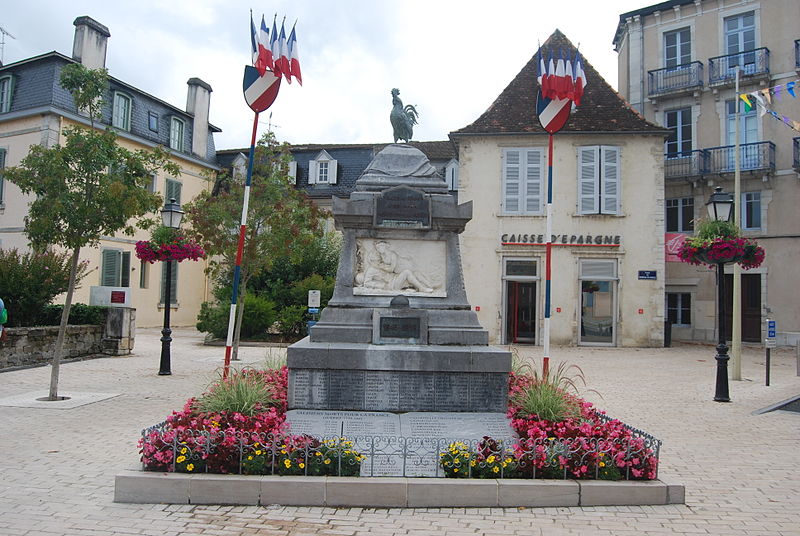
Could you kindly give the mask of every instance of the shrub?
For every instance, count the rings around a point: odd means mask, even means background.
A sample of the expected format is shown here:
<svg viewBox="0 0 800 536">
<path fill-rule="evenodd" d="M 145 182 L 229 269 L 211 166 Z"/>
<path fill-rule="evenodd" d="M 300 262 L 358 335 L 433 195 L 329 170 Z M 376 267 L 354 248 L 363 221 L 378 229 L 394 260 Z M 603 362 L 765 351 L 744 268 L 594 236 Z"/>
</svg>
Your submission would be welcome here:
<svg viewBox="0 0 800 536">
<path fill-rule="evenodd" d="M 4 250 L 0 249 L 0 290 L 8 312 L 8 325 L 12 327 L 36 325 L 44 307 L 57 296 L 67 291 L 69 281 L 70 265 L 70 253 L 58 253 L 51 250 L 24 253 L 14 249 Z M 87 263 L 83 262 L 79 264 L 76 276 L 76 284 L 85 276 Z"/>
<path fill-rule="evenodd" d="M 293 304 L 297 304 L 302 305 L 307 303 L 308 295 L 309 290 L 320 290 L 320 308 L 324 308 L 327 304 L 333 294 L 335 283 L 335 278 L 331 277 L 324 277 L 318 274 L 313 274 L 301 280 L 293 283 L 292 288 Z"/>
<path fill-rule="evenodd" d="M 303 333 L 306 325 L 305 320 L 306 316 L 306 307 L 302 305 L 287 306 L 280 310 L 277 316 L 277 326 L 278 330 L 283 337 L 288 339 L 297 338 Z"/>
<path fill-rule="evenodd" d="M 231 374 L 227 379 L 220 379 L 213 383 L 209 390 L 196 401 L 197 411 L 214 413 L 225 412 L 239 413 L 248 416 L 252 416 L 271 407 L 278 407 L 282 404 L 276 393 L 276 389 L 269 380 L 270 374 L 248 369 Z"/>
<path fill-rule="evenodd" d="M 106 321 L 108 307 L 102 306 L 93 306 L 80 303 L 76 303 L 71 305 L 68 323 L 74 325 L 104 325 Z M 37 320 L 37 325 L 59 325 L 63 309 L 63 305 L 46 305 Z"/>
<path fill-rule="evenodd" d="M 243 302 L 244 307 L 241 330 L 241 337 L 246 339 L 265 334 L 274 323 L 276 318 L 275 305 L 270 299 L 246 293 Z M 230 304 L 203 302 L 196 326 L 199 331 L 212 334 L 215 338 L 225 338 L 227 334 Z"/>
</svg>

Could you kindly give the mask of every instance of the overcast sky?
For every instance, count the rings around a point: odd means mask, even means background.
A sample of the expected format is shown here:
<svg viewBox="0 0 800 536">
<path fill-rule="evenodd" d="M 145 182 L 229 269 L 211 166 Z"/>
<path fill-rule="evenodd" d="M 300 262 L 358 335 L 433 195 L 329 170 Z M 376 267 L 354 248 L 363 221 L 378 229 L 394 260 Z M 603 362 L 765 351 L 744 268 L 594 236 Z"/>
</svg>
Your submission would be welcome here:
<svg viewBox="0 0 800 536">
<path fill-rule="evenodd" d="M 415 104 L 420 115 L 413 139 L 422 141 L 447 139 L 447 134 L 474 121 L 487 108 L 556 28 L 560 29 L 614 88 L 617 76 L 617 56 L 611 43 L 621 13 L 651 5 L 655 0 L 484 1 L 462 0 L 282 0 L 260 3 L 237 0 L 119 0 L 115 1 L 1 0 L 0 26 L 15 37 L 5 37 L 4 64 L 55 50 L 70 57 L 76 16 L 88 15 L 110 28 L 107 65 L 111 75 L 181 108 L 185 108 L 188 78 L 198 77 L 212 85 L 210 120 L 224 132 L 215 135 L 217 149 L 246 147 L 249 143 L 253 115 L 244 101 L 242 91 L 243 66 L 250 61 L 249 12 L 252 8 L 257 25 L 263 12 L 271 28 L 272 15 L 286 16 L 287 34 L 296 19 L 303 85 L 283 83 L 276 103 L 260 117 L 259 135 L 268 129 L 269 115 L 277 138 L 293 143 L 376 143 L 392 141 L 390 88 L 399 87 L 404 104 Z"/>
</svg>

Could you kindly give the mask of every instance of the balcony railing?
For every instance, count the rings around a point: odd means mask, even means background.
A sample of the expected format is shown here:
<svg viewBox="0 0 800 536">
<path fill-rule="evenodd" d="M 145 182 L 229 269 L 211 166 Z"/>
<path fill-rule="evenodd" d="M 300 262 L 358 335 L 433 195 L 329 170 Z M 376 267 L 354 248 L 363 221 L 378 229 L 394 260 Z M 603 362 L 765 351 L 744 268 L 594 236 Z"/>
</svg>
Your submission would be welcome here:
<svg viewBox="0 0 800 536">
<path fill-rule="evenodd" d="M 793 140 L 793 168 L 800 174 L 800 137 L 794 137 Z"/>
<path fill-rule="evenodd" d="M 757 171 L 770 172 L 775 170 L 775 144 L 771 142 L 758 142 L 740 145 L 740 171 Z M 735 145 L 724 146 L 706 149 L 708 153 L 707 173 L 726 173 L 735 171 Z"/>
<path fill-rule="evenodd" d="M 769 74 L 769 49 L 764 47 L 740 53 L 714 57 L 709 59 L 709 85 L 717 85 L 734 81 L 736 76 L 736 66 L 741 67 L 741 76 L 756 76 Z"/>
<path fill-rule="evenodd" d="M 708 153 L 704 150 L 694 150 L 692 151 L 684 151 L 676 153 L 666 153 L 664 166 L 665 174 L 665 179 L 669 179 L 699 177 L 707 172 L 708 164 Z"/>
<path fill-rule="evenodd" d="M 697 60 L 693 62 L 672 67 L 648 71 L 648 96 L 654 96 L 677 93 L 691 90 L 703 87 L 703 64 Z"/>
</svg>

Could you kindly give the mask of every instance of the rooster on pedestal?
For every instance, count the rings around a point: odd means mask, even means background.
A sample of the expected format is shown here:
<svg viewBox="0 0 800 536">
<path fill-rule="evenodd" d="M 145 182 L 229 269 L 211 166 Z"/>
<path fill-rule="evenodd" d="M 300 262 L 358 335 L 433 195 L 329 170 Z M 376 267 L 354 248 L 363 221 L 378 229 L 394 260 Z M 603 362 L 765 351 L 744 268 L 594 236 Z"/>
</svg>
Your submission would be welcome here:
<svg viewBox="0 0 800 536">
<path fill-rule="evenodd" d="M 418 113 L 413 105 L 406 105 L 404 108 L 402 100 L 399 97 L 399 89 L 395 88 L 391 89 L 393 107 L 390 116 L 390 120 L 393 127 L 395 144 L 399 140 L 410 141 L 413 134 L 413 125 L 417 124 Z"/>
</svg>

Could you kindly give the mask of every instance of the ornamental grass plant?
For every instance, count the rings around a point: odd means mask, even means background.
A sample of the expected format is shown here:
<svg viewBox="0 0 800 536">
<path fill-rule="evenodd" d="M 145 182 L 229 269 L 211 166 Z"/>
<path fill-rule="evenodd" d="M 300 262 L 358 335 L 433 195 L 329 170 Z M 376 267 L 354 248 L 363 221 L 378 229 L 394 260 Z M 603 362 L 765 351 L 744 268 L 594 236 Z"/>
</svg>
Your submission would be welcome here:
<svg viewBox="0 0 800 536">
<path fill-rule="evenodd" d="M 231 375 L 227 378 L 221 378 L 215 381 L 210 387 L 196 402 L 197 411 L 209 413 L 238 413 L 250 417 L 271 407 L 279 407 L 281 402 L 276 395 L 274 387 L 270 383 L 265 381 L 264 372 L 251 369 L 244 369 Z"/>
</svg>

